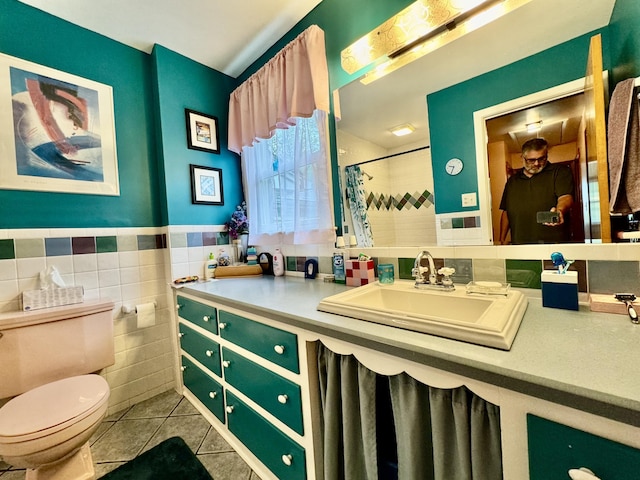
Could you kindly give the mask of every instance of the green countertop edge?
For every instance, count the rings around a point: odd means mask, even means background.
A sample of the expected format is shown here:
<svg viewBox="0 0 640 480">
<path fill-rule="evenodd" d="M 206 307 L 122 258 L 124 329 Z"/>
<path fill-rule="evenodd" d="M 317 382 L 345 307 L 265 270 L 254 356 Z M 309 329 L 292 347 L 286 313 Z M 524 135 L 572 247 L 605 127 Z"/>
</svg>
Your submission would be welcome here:
<svg viewBox="0 0 640 480">
<path fill-rule="evenodd" d="M 510 351 L 504 351 L 317 311 L 316 307 L 323 298 L 353 287 L 290 276 L 278 277 L 265 276 L 257 278 L 235 278 L 187 285 L 179 290 L 197 297 L 271 319 L 295 327 L 477 380 L 635 426 L 640 426 L 640 383 L 636 367 L 640 342 L 640 326 L 633 325 L 626 316 L 591 312 L 587 306 L 581 304 L 579 311 L 562 310 L 542 307 L 540 298 L 529 298 L 529 305 Z"/>
</svg>

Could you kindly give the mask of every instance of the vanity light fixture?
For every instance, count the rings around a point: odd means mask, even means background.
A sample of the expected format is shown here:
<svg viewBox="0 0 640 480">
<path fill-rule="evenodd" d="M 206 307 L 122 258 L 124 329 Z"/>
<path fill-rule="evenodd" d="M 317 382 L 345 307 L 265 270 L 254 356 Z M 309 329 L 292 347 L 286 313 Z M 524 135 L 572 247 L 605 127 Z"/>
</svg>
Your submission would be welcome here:
<svg viewBox="0 0 640 480">
<path fill-rule="evenodd" d="M 375 68 L 366 73 L 360 81 L 366 85 L 419 58 L 501 17 L 533 0 L 418 0 L 352 44 L 341 52 L 341 63 L 344 70 L 350 74 L 373 63 L 377 63 Z"/>
<path fill-rule="evenodd" d="M 391 129 L 390 130 L 394 135 L 399 137 L 402 136 L 408 135 L 414 132 L 415 131 L 415 127 L 413 125 L 409 124 L 404 124 L 399 126 L 398 126 Z"/>
</svg>

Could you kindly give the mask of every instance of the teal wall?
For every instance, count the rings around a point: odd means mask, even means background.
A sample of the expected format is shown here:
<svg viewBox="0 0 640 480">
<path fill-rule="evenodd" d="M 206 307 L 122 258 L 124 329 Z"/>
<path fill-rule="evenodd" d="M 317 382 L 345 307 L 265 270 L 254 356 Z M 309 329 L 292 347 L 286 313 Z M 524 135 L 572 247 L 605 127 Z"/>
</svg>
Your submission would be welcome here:
<svg viewBox="0 0 640 480">
<path fill-rule="evenodd" d="M 592 32 L 514 63 L 479 76 L 427 96 L 434 181 L 436 213 L 440 214 L 478 209 L 462 207 L 460 194 L 478 192 L 473 115 L 476 111 L 526 95 L 584 77 L 586 69 L 590 37 L 596 33 L 603 33 L 603 56 L 605 69 L 609 68 L 607 31 Z M 463 159 L 465 166 L 461 174 L 451 177 L 445 173 L 444 166 L 447 160 L 454 157 Z"/>
<path fill-rule="evenodd" d="M 239 156 L 227 150 L 228 112 L 228 98 L 238 82 L 234 79 L 156 44 L 152 53 L 153 69 L 156 80 L 156 117 L 159 124 L 158 146 L 160 183 L 163 187 L 161 198 L 167 204 L 162 213 L 162 223 L 169 225 L 213 225 L 225 223 L 243 198 Z M 219 131 L 220 155 L 186 148 L 186 131 L 185 108 L 217 117 Z M 192 204 L 190 181 L 190 164 L 221 169 L 224 198 L 224 206 Z"/>
<path fill-rule="evenodd" d="M 617 0 L 615 6 L 609 26 L 610 38 L 610 45 L 612 65 L 612 80 L 614 84 L 626 79 L 640 76 L 640 3 L 636 0 Z"/>
<path fill-rule="evenodd" d="M 243 197 L 242 193 L 239 157 L 226 150 L 228 97 L 237 84 L 236 80 L 157 45 L 150 55 L 84 29 L 14 0 L 0 0 L 0 52 L 108 85 L 113 89 L 120 196 L 85 195 L 11 190 L 0 190 L 0 228 L 139 227 L 170 225 L 207 225 L 224 223 Z M 221 148 L 220 155 L 187 149 L 185 107 L 218 117 Z M 191 201 L 190 164 L 222 168 L 225 206 L 194 205 Z"/>
<path fill-rule="evenodd" d="M 161 215 L 156 201 L 158 190 L 149 56 L 141 52 L 69 23 L 13 0 L 0 0 L 0 52 L 112 86 L 113 90 L 117 149 L 121 196 L 86 195 L 8 190 L 0 190 L 0 228 L 33 228 L 123 226 L 159 226 Z"/>
</svg>

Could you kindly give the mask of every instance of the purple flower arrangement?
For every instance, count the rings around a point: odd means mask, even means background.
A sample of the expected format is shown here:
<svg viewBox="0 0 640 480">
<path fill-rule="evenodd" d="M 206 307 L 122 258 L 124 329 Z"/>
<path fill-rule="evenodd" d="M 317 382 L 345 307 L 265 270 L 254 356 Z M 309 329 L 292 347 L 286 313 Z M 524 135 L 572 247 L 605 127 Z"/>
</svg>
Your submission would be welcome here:
<svg viewBox="0 0 640 480">
<path fill-rule="evenodd" d="M 235 211 L 233 212 L 229 221 L 225 224 L 227 228 L 229 235 L 231 239 L 237 239 L 241 234 L 245 234 L 249 233 L 249 223 L 246 214 L 246 202 L 243 201 L 242 204 L 237 206 Z"/>
</svg>

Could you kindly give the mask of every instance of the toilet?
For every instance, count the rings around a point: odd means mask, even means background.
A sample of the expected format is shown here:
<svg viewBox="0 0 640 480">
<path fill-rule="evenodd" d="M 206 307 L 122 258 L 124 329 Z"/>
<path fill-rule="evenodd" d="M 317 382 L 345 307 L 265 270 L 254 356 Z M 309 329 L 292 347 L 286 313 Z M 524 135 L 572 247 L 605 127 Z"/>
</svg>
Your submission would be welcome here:
<svg viewBox="0 0 640 480">
<path fill-rule="evenodd" d="M 0 364 L 4 367 L 0 373 L 0 402 L 5 402 L 0 409 L 0 458 L 12 466 L 26 469 L 26 480 L 94 480 L 95 476 L 88 440 L 97 429 L 107 413 L 110 390 L 106 379 L 94 373 L 114 363 L 114 345 L 112 311 L 114 304 L 109 301 L 93 301 L 70 306 L 0 315 Z"/>
</svg>

